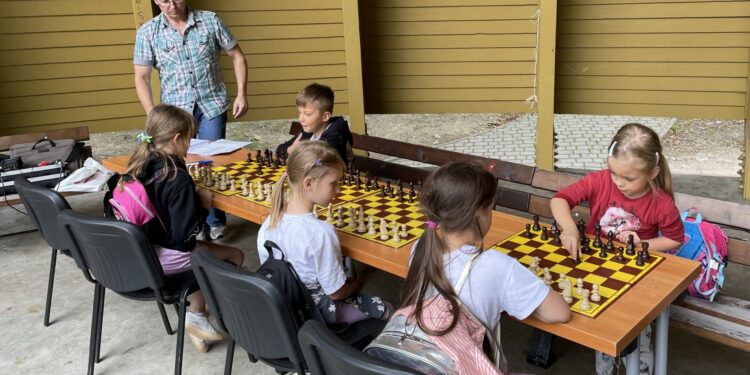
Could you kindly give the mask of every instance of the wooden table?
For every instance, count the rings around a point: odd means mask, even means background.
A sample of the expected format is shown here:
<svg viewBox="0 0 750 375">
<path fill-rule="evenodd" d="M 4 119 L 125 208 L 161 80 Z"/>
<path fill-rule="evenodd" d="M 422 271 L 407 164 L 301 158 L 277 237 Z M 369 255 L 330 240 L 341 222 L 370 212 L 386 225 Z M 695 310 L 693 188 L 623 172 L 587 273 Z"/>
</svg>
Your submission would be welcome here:
<svg viewBox="0 0 750 375">
<path fill-rule="evenodd" d="M 527 318 L 523 322 L 569 340 L 610 355 L 617 355 L 653 321 L 657 319 L 655 355 L 656 373 L 665 375 L 668 337 L 669 305 L 698 274 L 700 266 L 697 262 L 661 253 L 665 260 L 594 319 L 575 313 L 570 321 L 564 324 L 548 324 L 533 318 Z M 344 233 L 339 233 L 343 253 L 361 262 L 401 277 L 406 277 L 406 268 L 412 243 L 396 249 Z M 240 198 L 215 194 L 213 202 L 215 207 L 256 223 L 262 223 L 270 209 Z M 486 248 L 520 231 L 529 220 L 524 218 L 493 211 L 493 224 L 485 239 Z M 216 156 L 211 158 L 218 165 L 246 158 L 248 152 L 241 150 L 231 154 Z M 104 166 L 115 171 L 123 171 L 127 162 L 127 155 L 102 161 Z M 638 373 L 638 359 L 639 351 L 635 350 L 628 358 L 628 373 Z M 192 162 L 207 158 L 188 154 L 187 161 Z"/>
</svg>

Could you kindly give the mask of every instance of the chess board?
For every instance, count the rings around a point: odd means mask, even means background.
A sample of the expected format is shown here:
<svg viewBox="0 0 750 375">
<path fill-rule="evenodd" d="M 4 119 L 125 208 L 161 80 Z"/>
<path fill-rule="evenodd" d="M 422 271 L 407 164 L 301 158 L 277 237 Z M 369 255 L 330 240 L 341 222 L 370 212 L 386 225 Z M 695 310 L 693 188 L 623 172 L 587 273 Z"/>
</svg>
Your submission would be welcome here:
<svg viewBox="0 0 750 375">
<path fill-rule="evenodd" d="M 541 240 L 541 231 L 532 231 L 532 238 L 525 237 L 525 229 L 495 245 L 491 249 L 501 251 L 515 258 L 525 266 L 529 266 L 533 256 L 540 258 L 538 276 L 542 276 L 544 267 L 549 268 L 554 282 L 549 286 L 556 291 L 562 292 L 558 285 L 559 273 L 564 272 L 571 283 L 573 301 L 571 305 L 571 311 L 593 318 L 603 311 L 664 259 L 660 256 L 651 254 L 642 267 L 636 265 L 635 255 L 631 256 L 626 254 L 624 262 L 615 261 L 615 252 L 608 252 L 606 258 L 599 257 L 600 248 L 591 246 L 592 251 L 588 254 L 581 254 L 581 262 L 577 264 L 570 257 L 568 251 L 564 248 L 551 244 L 552 237 L 545 241 Z M 591 290 L 593 284 L 598 284 L 601 298 L 599 302 L 590 301 L 591 308 L 586 311 L 580 309 L 581 296 L 576 292 L 577 278 L 582 278 L 584 282 L 584 289 Z"/>
<path fill-rule="evenodd" d="M 332 206 L 333 218 L 329 218 L 327 214 L 327 207 L 319 208 L 317 212 L 319 219 L 326 220 L 333 225 L 337 230 L 370 240 L 394 248 L 398 248 L 413 241 L 421 236 L 426 226 L 426 221 L 423 214 L 419 210 L 418 198 L 411 204 L 406 197 L 403 202 L 399 202 L 397 198 L 381 197 L 376 193 L 357 198 L 352 201 L 340 203 Z M 355 207 L 355 216 L 358 217 L 360 205 L 364 207 L 364 218 L 366 223 L 369 216 L 373 216 L 373 222 L 376 232 L 373 236 L 366 233 L 358 233 L 358 226 L 349 227 L 349 207 Z M 393 229 L 391 225 L 395 221 L 400 226 L 405 223 L 407 235 L 395 243 L 392 239 Z M 390 239 L 386 240 L 380 240 L 380 218 L 386 219 Z M 338 209 L 341 205 L 344 224 L 341 228 L 336 225 L 338 221 Z"/>
</svg>

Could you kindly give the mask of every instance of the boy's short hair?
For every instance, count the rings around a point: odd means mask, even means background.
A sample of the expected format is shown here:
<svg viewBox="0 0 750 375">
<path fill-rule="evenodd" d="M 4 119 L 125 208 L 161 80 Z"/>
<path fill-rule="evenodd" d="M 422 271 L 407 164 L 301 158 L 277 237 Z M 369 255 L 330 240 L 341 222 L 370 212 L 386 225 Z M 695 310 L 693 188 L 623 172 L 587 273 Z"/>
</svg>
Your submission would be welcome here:
<svg viewBox="0 0 750 375">
<path fill-rule="evenodd" d="M 296 103 L 297 107 L 301 107 L 307 104 L 314 103 L 321 112 L 326 112 L 333 113 L 334 93 L 332 89 L 328 86 L 316 83 L 312 83 L 301 90 L 296 97 Z"/>
</svg>

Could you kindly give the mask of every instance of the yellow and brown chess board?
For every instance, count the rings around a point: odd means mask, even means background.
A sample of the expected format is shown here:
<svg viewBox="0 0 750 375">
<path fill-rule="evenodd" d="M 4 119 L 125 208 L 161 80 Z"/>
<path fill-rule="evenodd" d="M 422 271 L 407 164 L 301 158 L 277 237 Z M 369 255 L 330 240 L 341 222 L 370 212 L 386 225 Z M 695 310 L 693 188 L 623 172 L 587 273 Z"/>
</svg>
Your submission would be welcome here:
<svg viewBox="0 0 750 375">
<path fill-rule="evenodd" d="M 492 249 L 501 251 L 516 259 L 528 268 L 535 256 L 540 259 L 537 275 L 541 277 L 545 267 L 549 268 L 553 282 L 550 287 L 559 292 L 563 291 L 557 286 L 560 273 L 565 273 L 572 286 L 572 297 L 571 310 L 586 316 L 594 318 L 603 311 L 663 260 L 663 257 L 652 254 L 645 261 L 643 266 L 636 265 L 636 255 L 626 255 L 623 262 L 616 261 L 616 252 L 608 252 L 606 257 L 600 257 L 600 248 L 591 246 L 591 252 L 587 254 L 581 254 L 581 262 L 577 264 L 573 261 L 566 249 L 551 243 L 552 236 L 547 240 L 541 240 L 541 231 L 531 231 L 531 238 L 526 238 L 524 230 L 492 246 Z M 578 277 L 584 280 L 583 289 L 592 290 L 593 284 L 598 284 L 601 300 L 597 302 L 590 301 L 591 308 L 584 312 L 580 307 L 582 296 L 576 292 L 576 285 Z"/>
<path fill-rule="evenodd" d="M 327 207 L 317 209 L 318 219 L 325 220 L 333 225 L 337 230 L 370 240 L 394 248 L 398 248 L 413 241 L 422 235 L 426 226 L 426 221 L 423 214 L 419 210 L 418 199 L 414 199 L 412 203 L 408 201 L 408 190 L 401 203 L 398 197 L 391 198 L 388 194 L 381 198 L 380 193 L 367 195 L 348 202 L 343 202 L 332 207 L 333 218 L 327 216 Z M 363 206 L 365 225 L 371 215 L 373 218 L 373 224 L 375 228 L 375 235 L 370 235 L 366 230 L 363 234 L 358 231 L 360 225 L 350 226 L 350 212 L 349 207 L 354 207 L 355 219 L 359 218 L 359 209 Z M 406 236 L 400 236 L 398 241 L 393 242 L 393 226 L 394 221 L 399 227 L 400 233 L 402 224 L 406 226 Z M 389 239 L 385 240 L 380 240 L 380 222 L 381 218 L 385 219 L 388 231 Z M 338 220 L 338 206 L 342 207 L 343 226 L 337 226 Z"/>
</svg>

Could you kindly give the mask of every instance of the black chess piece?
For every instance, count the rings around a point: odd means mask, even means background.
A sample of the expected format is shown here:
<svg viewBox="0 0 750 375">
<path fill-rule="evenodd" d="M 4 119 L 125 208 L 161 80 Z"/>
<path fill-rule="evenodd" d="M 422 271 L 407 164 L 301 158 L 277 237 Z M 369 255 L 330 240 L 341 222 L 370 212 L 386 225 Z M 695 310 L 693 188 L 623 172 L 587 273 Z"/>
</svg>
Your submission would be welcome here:
<svg viewBox="0 0 750 375">
<path fill-rule="evenodd" d="M 601 236 L 601 226 L 597 223 L 595 226 L 595 238 L 593 244 L 594 247 L 602 247 Z"/>
<path fill-rule="evenodd" d="M 546 227 L 541 228 L 542 232 L 541 233 L 541 240 L 543 241 L 547 241 L 548 239 L 548 231 Z"/>
<path fill-rule="evenodd" d="M 250 152 L 248 152 L 247 157 L 245 161 L 248 162 L 252 162 L 252 153 Z"/>
<path fill-rule="evenodd" d="M 361 186 L 360 176 L 359 178 L 358 174 L 356 178 L 355 182 L 356 180 L 355 188 L 356 190 L 360 190 Z"/>
<path fill-rule="evenodd" d="M 398 201 L 399 203 L 403 203 L 404 201 L 404 194 L 403 190 L 399 190 L 398 193 Z"/>
<path fill-rule="evenodd" d="M 369 192 L 370 190 L 371 181 L 370 178 L 369 173 L 366 177 L 364 187 L 365 192 Z"/>
<path fill-rule="evenodd" d="M 261 150 L 256 150 L 256 156 L 255 160 L 259 165 L 260 163 L 262 158 L 261 154 Z"/>
<path fill-rule="evenodd" d="M 580 254 L 579 256 L 573 259 L 572 260 L 574 264 L 580 264 L 582 261 Z"/>
<path fill-rule="evenodd" d="M 583 244 L 581 247 L 581 253 L 584 254 L 589 254 L 591 251 L 589 238 L 585 237 L 584 238 Z"/>
<path fill-rule="evenodd" d="M 380 185 L 380 192 L 379 196 L 382 198 L 385 198 L 386 196 L 386 190 L 385 186 Z"/>
<path fill-rule="evenodd" d="M 599 257 L 603 258 L 606 258 L 607 256 L 607 251 L 606 247 L 602 247 L 600 248 Z"/>
<path fill-rule="evenodd" d="M 410 191 L 414 191 L 414 183 L 410 181 L 408 187 Z"/>
<path fill-rule="evenodd" d="M 528 222 L 525 226 L 525 230 L 524 237 L 529 238 L 533 237 L 532 236 L 531 231 L 531 224 L 528 224 Z"/>
<path fill-rule="evenodd" d="M 550 235 L 554 238 L 556 233 L 560 232 L 559 231 L 559 229 L 557 225 L 556 220 L 553 219 L 552 225 L 551 228 Z"/>
<path fill-rule="evenodd" d="M 391 188 L 393 189 L 390 189 L 389 193 L 389 197 L 392 199 L 396 198 L 395 197 L 395 189 Z"/>
<path fill-rule="evenodd" d="M 375 189 L 379 189 L 379 185 L 378 178 L 376 175 L 372 180 L 372 188 Z"/>
<path fill-rule="evenodd" d="M 541 230 L 540 224 L 539 223 L 539 219 L 540 219 L 538 215 L 534 215 L 533 218 L 534 221 L 532 229 L 535 231 L 537 231 Z"/>
<path fill-rule="evenodd" d="M 619 246 L 617 250 L 617 254 L 615 258 L 616 261 L 619 262 L 625 262 L 626 260 L 625 256 L 624 258 L 624 253 L 625 249 L 621 246 Z"/>
<path fill-rule="evenodd" d="M 553 234 L 553 238 L 551 242 L 551 244 L 558 246 L 561 246 L 562 244 L 560 238 L 560 232 L 558 231 Z"/>
<path fill-rule="evenodd" d="M 631 256 L 635 255 L 635 251 L 634 238 L 633 234 L 629 234 L 626 246 L 626 254 Z"/>
<path fill-rule="evenodd" d="M 646 262 L 650 260 L 650 255 L 648 250 L 649 246 L 649 243 L 647 242 L 643 242 L 641 243 L 642 247 L 644 262 Z"/>
<path fill-rule="evenodd" d="M 613 251 L 614 249 L 614 242 L 613 244 L 614 237 L 614 233 L 613 231 L 609 231 L 607 235 L 608 238 L 607 242 L 606 247 L 608 251 Z"/>
<path fill-rule="evenodd" d="M 409 203 L 414 203 L 415 194 L 413 190 L 410 190 L 408 195 L 408 199 Z"/>
<path fill-rule="evenodd" d="M 636 259 L 636 266 L 644 266 L 645 262 L 644 261 L 643 251 L 638 251 Z"/>
<path fill-rule="evenodd" d="M 583 219 L 580 219 L 577 224 L 577 227 L 580 233 L 583 233 L 585 230 L 586 225 Z"/>
</svg>

